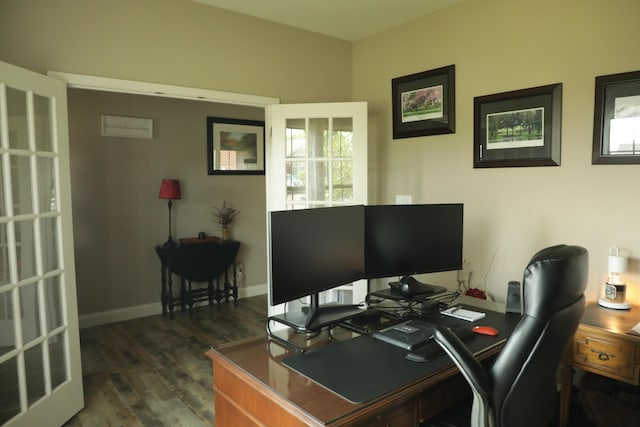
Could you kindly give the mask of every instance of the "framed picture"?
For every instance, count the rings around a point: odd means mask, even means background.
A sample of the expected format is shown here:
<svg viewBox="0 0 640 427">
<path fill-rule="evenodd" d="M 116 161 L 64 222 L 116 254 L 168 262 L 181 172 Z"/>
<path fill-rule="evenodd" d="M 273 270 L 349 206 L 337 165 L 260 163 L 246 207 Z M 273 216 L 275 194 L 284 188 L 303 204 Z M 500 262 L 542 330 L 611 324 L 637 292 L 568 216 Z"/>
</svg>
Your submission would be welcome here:
<svg viewBox="0 0 640 427">
<path fill-rule="evenodd" d="M 392 79 L 393 138 L 394 139 L 441 134 L 455 133 L 455 65 L 448 66 Z"/>
<path fill-rule="evenodd" d="M 264 121 L 258 121 L 211 117 L 207 117 L 207 131 L 208 175 L 261 175 L 265 173 L 265 160 L 264 156 L 265 144 Z"/>
<path fill-rule="evenodd" d="M 499 167 L 549 166 L 560 166 L 562 95 L 562 83 L 478 97 L 474 98 L 474 168 Z"/>
<path fill-rule="evenodd" d="M 153 139 L 153 119 L 111 115 L 102 115 L 102 122 L 101 135 L 109 137 L 135 138 L 144 139 Z"/>
<path fill-rule="evenodd" d="M 596 77 L 592 164 L 640 164 L 640 71 Z"/>
</svg>

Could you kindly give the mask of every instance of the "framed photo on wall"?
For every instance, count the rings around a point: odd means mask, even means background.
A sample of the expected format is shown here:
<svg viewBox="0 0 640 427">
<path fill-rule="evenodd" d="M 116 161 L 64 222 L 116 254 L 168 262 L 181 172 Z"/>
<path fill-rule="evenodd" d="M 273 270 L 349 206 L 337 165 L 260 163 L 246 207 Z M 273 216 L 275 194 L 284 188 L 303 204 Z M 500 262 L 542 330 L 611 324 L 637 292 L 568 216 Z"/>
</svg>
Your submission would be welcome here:
<svg viewBox="0 0 640 427">
<path fill-rule="evenodd" d="M 474 168 L 539 166 L 560 166 L 562 98 L 562 83 L 549 85 L 484 96 L 474 98 Z"/>
<path fill-rule="evenodd" d="M 596 77 L 595 94 L 594 124 L 592 158 L 592 164 L 640 164 L 640 71 L 630 72 Z"/>
<path fill-rule="evenodd" d="M 264 121 L 258 121 L 211 117 L 207 117 L 207 133 L 208 175 L 263 175 L 265 171 L 265 160 L 264 156 L 265 144 Z"/>
<path fill-rule="evenodd" d="M 393 139 L 405 138 L 430 135 L 455 133 L 455 65 L 448 66 L 392 79 Z"/>
</svg>

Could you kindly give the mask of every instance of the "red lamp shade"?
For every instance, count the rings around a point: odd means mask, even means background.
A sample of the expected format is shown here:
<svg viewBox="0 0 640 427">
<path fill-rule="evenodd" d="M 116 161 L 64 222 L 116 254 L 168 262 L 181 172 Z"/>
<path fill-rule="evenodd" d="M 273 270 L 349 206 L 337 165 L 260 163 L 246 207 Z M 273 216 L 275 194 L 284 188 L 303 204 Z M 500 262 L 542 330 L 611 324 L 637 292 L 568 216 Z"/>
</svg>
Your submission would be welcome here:
<svg viewBox="0 0 640 427">
<path fill-rule="evenodd" d="M 160 192 L 158 197 L 161 199 L 168 199 L 170 200 L 181 199 L 181 196 L 179 180 L 171 179 L 163 179 L 161 185 Z"/>
</svg>

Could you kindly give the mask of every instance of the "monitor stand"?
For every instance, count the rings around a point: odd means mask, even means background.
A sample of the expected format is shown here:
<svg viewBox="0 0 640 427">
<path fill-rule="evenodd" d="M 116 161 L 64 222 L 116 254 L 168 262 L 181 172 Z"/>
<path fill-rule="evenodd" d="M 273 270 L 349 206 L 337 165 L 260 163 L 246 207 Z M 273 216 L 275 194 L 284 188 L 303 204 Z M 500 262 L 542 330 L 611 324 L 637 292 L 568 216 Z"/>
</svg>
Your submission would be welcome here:
<svg viewBox="0 0 640 427">
<path fill-rule="evenodd" d="M 282 339 L 271 332 L 269 325 L 272 321 L 283 324 L 291 328 L 298 333 L 312 333 L 317 332 L 323 327 L 340 323 L 358 316 L 364 312 L 360 305 L 342 304 L 333 303 L 321 305 L 319 303 L 319 296 L 317 293 L 310 296 L 311 302 L 309 306 L 303 308 L 299 311 L 285 313 L 269 317 L 267 320 L 267 330 L 270 336 L 278 341 L 282 342 Z M 292 346 L 298 350 L 297 346 Z"/>
<path fill-rule="evenodd" d="M 319 294 L 310 295 L 311 301 L 309 307 L 303 307 L 301 311 L 306 315 L 304 325 L 306 330 L 316 330 L 322 327 L 342 321 L 346 320 L 362 313 L 359 305 L 343 304 L 331 303 L 323 305 L 319 305 Z"/>
</svg>

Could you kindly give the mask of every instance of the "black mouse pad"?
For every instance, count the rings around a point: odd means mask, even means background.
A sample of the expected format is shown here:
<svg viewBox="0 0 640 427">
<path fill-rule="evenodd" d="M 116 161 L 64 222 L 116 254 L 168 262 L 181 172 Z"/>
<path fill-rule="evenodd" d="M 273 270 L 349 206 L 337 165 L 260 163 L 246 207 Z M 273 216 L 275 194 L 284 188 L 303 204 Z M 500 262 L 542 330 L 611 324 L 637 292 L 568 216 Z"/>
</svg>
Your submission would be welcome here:
<svg viewBox="0 0 640 427">
<path fill-rule="evenodd" d="M 379 397 L 454 364 L 443 351 L 426 362 L 416 362 L 405 359 L 407 351 L 387 343 L 373 339 L 370 335 L 363 335 L 346 341 L 338 342 L 305 352 L 284 358 L 282 363 L 353 403 L 362 403 Z M 496 337 L 475 334 L 464 342 L 471 351 L 475 353 L 503 342 L 516 324 L 515 319 L 510 320 L 503 315 L 494 316 L 487 312 L 487 322 L 482 323 L 496 327 L 502 332 Z"/>
</svg>

